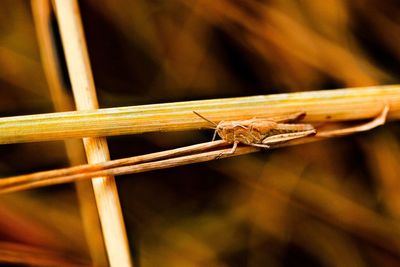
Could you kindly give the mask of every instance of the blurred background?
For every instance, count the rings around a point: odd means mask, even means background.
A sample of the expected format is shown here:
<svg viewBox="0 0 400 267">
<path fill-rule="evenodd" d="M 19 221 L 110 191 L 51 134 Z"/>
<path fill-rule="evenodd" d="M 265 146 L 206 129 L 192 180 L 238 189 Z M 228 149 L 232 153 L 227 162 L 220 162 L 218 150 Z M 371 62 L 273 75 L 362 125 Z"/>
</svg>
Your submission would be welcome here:
<svg viewBox="0 0 400 267">
<path fill-rule="evenodd" d="M 398 123 L 393 122 L 373 131 L 344 138 L 262 152 L 250 155 L 141 174 L 116 177 L 132 255 L 137 266 L 362 266 L 400 266 L 400 151 Z M 294 1 L 174 0 L 166 1 L 87 0 L 79 1 L 100 107 L 112 107 L 202 99 L 399 83 L 400 59 L 400 6 L 397 1 L 357 0 Z M 85 233 L 85 217 L 89 216 L 77 193 L 79 189 L 73 183 L 0 196 L 0 261 L 4 266 L 24 264 L 24 256 L 39 265 L 91 265 L 97 251 L 90 252 L 91 233 Z M 40 14 L 33 12 L 38 1 L 4 0 L 0 2 L 0 117 L 59 111 L 44 70 L 37 33 Z M 78 143 L 71 153 L 61 141 L 0 145 L 0 176 L 4 177 L 79 164 L 83 157 Z M 169 149 L 207 141 L 213 136 L 211 131 L 160 133 L 108 138 L 112 159 Z M 54 31 L 56 48 L 59 54 L 62 88 L 67 108 L 73 108 L 70 87 L 54 15 L 49 24 Z"/>
</svg>

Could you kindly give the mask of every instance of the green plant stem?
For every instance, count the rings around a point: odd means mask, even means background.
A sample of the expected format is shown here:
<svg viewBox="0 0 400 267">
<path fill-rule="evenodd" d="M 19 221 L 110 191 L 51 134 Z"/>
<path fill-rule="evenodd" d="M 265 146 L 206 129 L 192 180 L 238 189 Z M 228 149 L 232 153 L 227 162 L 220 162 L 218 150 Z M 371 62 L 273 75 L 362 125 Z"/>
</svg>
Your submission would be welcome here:
<svg viewBox="0 0 400 267">
<path fill-rule="evenodd" d="M 147 105 L 101 109 L 90 111 L 82 111 L 54 113 L 0 118 L 0 144 L 24 142 L 58 140 L 70 138 L 76 138 L 136 134 L 148 132 L 186 130 L 204 128 L 209 128 L 209 124 L 197 116 L 192 111 L 196 111 L 213 121 L 246 119 L 256 117 L 268 117 L 302 111 L 307 113 L 305 120 L 319 122 L 354 120 L 372 118 L 378 114 L 386 103 L 390 106 L 389 119 L 400 118 L 400 85 L 357 88 L 303 92 L 297 93 L 205 100 Z"/>
</svg>

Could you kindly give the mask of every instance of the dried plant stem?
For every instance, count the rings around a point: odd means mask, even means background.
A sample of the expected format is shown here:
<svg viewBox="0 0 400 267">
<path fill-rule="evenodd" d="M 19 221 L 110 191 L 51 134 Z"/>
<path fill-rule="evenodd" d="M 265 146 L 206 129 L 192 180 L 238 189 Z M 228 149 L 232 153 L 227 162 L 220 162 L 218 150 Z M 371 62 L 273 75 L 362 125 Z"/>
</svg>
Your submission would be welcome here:
<svg viewBox="0 0 400 267">
<path fill-rule="evenodd" d="M 180 156 L 190 153 L 196 153 L 227 144 L 227 143 L 221 140 L 219 141 L 203 143 L 165 151 L 152 153 L 144 155 L 130 157 L 92 164 L 88 164 L 65 168 L 39 172 L 27 175 L 15 176 L 12 181 L 9 179 L 1 179 L 0 184 L 3 186 L 15 185 L 29 180 L 32 181 L 38 181 L 52 177 L 63 176 L 82 173 L 86 172 L 90 172 L 108 169 L 116 167 L 124 166 L 159 160 Z"/>
<path fill-rule="evenodd" d="M 37 141 L 58 140 L 69 138 L 76 138 L 133 134 L 156 131 L 166 131 L 196 129 L 207 127 L 207 123 L 192 113 L 196 111 L 209 119 L 216 122 L 223 120 L 235 120 L 275 116 L 302 111 L 307 113 L 305 121 L 316 121 L 320 122 L 367 119 L 376 116 L 382 109 L 386 102 L 390 108 L 389 119 L 400 118 L 400 85 L 392 85 L 390 86 L 378 86 L 358 88 L 303 92 L 299 93 L 207 100 L 160 104 L 103 109 L 86 111 L 69 112 L 34 115 L 0 118 L 0 144 Z"/>
<path fill-rule="evenodd" d="M 63 85 L 62 70 L 56 49 L 53 30 L 51 26 L 51 22 L 53 13 L 50 0 L 32 0 L 31 2 L 34 21 L 38 39 L 43 68 L 51 95 L 52 101 L 56 111 L 69 111 L 74 109 L 73 100 L 67 93 Z M 94 193 L 91 181 L 88 180 L 75 183 L 85 235 L 91 257 L 92 264 L 99 267 L 108 266 L 108 262 L 105 249 Z M 71 165 L 77 165 L 86 163 L 85 151 L 80 140 L 69 139 L 64 141 L 65 146 L 65 150 Z"/>
<path fill-rule="evenodd" d="M 179 166 L 199 162 L 213 160 L 222 153 L 230 150 L 230 148 L 217 149 L 213 151 L 203 152 L 223 146 L 228 146 L 227 142 L 221 140 L 219 141 L 209 142 L 165 151 L 115 160 L 94 164 L 90 164 L 61 169 L 41 172 L 2 179 L 0 181 L 0 193 L 12 192 L 20 190 L 29 189 L 41 186 L 45 186 L 75 181 L 90 178 L 94 176 L 117 175 L 136 173 Z M 234 155 L 240 155 L 258 151 L 258 148 L 248 147 L 240 147 Z"/>
<path fill-rule="evenodd" d="M 67 65 L 72 85 L 76 105 L 78 110 L 94 110 L 98 108 L 96 93 L 83 31 L 78 4 L 76 0 L 54 0 L 54 4 L 60 29 L 62 41 L 66 57 Z M 111 266 L 132 266 L 132 264 L 125 227 L 114 177 L 110 176 L 99 176 L 91 181 L 92 182 L 105 242 L 109 262 Z M 109 155 L 107 143 L 103 136 L 98 138 L 84 138 L 84 145 L 89 163 L 96 163 L 109 160 Z"/>
</svg>

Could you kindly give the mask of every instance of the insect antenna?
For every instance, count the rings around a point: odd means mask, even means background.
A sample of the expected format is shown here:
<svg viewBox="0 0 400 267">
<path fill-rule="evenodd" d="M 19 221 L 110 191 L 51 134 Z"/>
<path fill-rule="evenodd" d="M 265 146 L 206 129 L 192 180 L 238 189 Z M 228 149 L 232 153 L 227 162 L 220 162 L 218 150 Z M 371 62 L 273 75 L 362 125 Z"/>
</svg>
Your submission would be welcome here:
<svg viewBox="0 0 400 267">
<path fill-rule="evenodd" d="M 218 125 L 214 122 L 206 118 L 195 111 L 192 112 L 204 120 L 210 123 L 214 126 L 216 126 L 212 129 L 215 129 L 217 126 Z"/>
<path fill-rule="evenodd" d="M 200 114 L 195 111 L 192 112 L 204 120 L 208 122 L 214 126 L 212 129 L 215 129 L 212 140 L 213 141 L 215 140 L 217 132 L 217 129 L 218 125 L 214 122 L 206 118 Z"/>
</svg>

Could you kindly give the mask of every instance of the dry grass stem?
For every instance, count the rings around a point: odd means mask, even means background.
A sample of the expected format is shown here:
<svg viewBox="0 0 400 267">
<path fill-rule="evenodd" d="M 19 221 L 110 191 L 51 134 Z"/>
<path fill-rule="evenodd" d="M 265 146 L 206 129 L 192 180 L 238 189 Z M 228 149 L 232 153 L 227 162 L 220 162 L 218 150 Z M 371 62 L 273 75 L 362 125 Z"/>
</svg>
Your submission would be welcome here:
<svg viewBox="0 0 400 267">
<path fill-rule="evenodd" d="M 217 122 L 224 120 L 236 120 L 269 117 L 305 111 L 307 115 L 304 121 L 313 122 L 322 122 L 356 120 L 372 118 L 381 111 L 386 102 L 391 110 L 388 115 L 389 119 L 400 118 L 400 85 L 395 85 L 305 92 L 259 96 L 206 100 L 160 104 L 68 112 L 0 118 L 0 144 L 23 142 L 58 140 L 70 138 L 76 138 L 133 134 L 158 131 L 167 131 L 197 129 L 210 126 L 192 112 L 196 111 L 212 121 Z"/>
<path fill-rule="evenodd" d="M 66 89 L 63 85 L 62 69 L 54 41 L 55 39 L 54 30 L 51 26 L 51 22 L 53 14 L 50 0 L 31 0 L 32 10 L 38 41 L 43 68 L 46 78 L 54 107 L 56 111 L 70 111 L 74 109 L 73 100 L 68 94 Z M 75 183 L 85 235 L 93 264 L 100 267 L 108 265 L 101 228 L 98 216 L 94 193 L 91 181 L 86 180 Z M 86 163 L 85 151 L 80 140 L 69 139 L 64 141 L 65 149 L 69 161 L 72 166 Z"/>
<path fill-rule="evenodd" d="M 77 1 L 73 0 L 53 0 L 59 26 L 69 74 L 71 82 L 77 110 L 93 110 L 98 108 L 98 104 L 95 87 L 85 40 L 79 8 Z M 110 176 L 94 176 L 92 182 L 107 253 L 108 259 L 110 266 L 132 266 L 131 255 L 129 247 L 118 194 L 115 182 L 114 177 Z M 109 155 L 107 143 L 105 137 L 100 137 L 96 138 L 87 138 L 83 139 L 87 157 L 89 163 L 96 163 L 109 160 Z"/>
<path fill-rule="evenodd" d="M 230 150 L 230 148 L 218 149 L 213 151 L 203 152 L 214 148 L 229 145 L 224 141 L 219 141 L 209 142 L 186 147 L 159 152 L 138 156 L 120 159 L 94 164 L 90 164 L 61 169 L 41 172 L 2 179 L 0 181 L 0 193 L 12 192 L 26 189 L 63 183 L 90 178 L 94 176 L 117 175 L 129 174 L 179 166 L 194 163 L 213 160 L 222 153 Z M 248 147 L 240 147 L 234 155 L 240 155 L 258 151 L 258 148 Z M 225 155 L 220 158 L 227 157 Z"/>
</svg>

